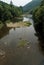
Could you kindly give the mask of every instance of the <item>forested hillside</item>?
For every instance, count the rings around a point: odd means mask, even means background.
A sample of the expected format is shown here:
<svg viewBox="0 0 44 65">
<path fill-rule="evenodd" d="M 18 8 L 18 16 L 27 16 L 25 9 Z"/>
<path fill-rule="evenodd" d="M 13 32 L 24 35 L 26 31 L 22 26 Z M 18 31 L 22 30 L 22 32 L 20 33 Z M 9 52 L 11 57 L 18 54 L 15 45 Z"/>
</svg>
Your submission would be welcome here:
<svg viewBox="0 0 44 65">
<path fill-rule="evenodd" d="M 24 12 L 31 11 L 38 6 L 39 6 L 42 0 L 32 0 L 32 1 L 24 6 L 23 9 Z"/>
<path fill-rule="evenodd" d="M 8 4 L 4 2 L 0 1 L 0 21 L 5 22 L 6 20 L 10 20 L 15 18 L 16 17 L 20 16 L 22 13 L 22 7 L 20 7 L 14 6 L 12 2 L 9 3 L 11 4 Z"/>
</svg>

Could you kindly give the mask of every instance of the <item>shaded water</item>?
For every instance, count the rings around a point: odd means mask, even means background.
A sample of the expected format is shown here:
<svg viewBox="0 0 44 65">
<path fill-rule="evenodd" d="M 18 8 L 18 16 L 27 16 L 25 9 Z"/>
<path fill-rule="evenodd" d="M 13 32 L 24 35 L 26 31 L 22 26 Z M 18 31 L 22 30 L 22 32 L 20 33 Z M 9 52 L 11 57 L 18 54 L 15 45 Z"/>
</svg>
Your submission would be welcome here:
<svg viewBox="0 0 44 65">
<path fill-rule="evenodd" d="M 0 30 L 0 65 L 44 65 L 44 44 L 43 44 L 43 48 L 41 44 L 42 43 L 44 43 L 39 39 L 39 36 L 36 36 L 35 33 L 36 33 L 33 26 L 33 20 L 31 18 L 27 18 L 25 17 L 24 16 L 23 21 L 28 21 L 32 23 L 32 25 L 28 27 L 12 28 L 8 28 L 5 26 L 6 27 L 2 27 L 4 28 Z M 24 42 L 28 44 L 22 47 L 22 45 L 20 48 L 19 44 L 21 40 L 22 41 L 23 40 L 27 42 Z"/>
</svg>

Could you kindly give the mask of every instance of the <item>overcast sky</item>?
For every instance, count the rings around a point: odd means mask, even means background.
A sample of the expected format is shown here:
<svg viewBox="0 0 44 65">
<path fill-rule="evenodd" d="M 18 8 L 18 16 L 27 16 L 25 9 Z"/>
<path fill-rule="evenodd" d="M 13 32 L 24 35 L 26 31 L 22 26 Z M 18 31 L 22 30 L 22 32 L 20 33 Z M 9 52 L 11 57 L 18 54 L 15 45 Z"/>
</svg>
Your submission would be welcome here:
<svg viewBox="0 0 44 65">
<path fill-rule="evenodd" d="M 12 0 L 13 4 L 17 6 L 23 6 L 29 2 L 33 0 Z M 0 0 L 5 2 L 7 3 L 10 3 L 11 0 Z"/>
</svg>

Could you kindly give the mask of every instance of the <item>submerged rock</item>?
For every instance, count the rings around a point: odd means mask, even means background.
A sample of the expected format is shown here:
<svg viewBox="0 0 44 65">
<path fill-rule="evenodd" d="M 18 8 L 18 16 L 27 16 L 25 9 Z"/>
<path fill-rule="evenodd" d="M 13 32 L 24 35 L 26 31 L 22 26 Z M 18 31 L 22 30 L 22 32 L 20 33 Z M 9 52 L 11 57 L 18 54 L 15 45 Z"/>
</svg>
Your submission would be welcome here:
<svg viewBox="0 0 44 65">
<path fill-rule="evenodd" d="M 3 43 L 6 45 L 9 43 L 5 42 Z"/>
<path fill-rule="evenodd" d="M 4 51 L 0 49 L 0 57 L 3 57 L 1 56 L 5 57 L 5 52 Z"/>
<path fill-rule="evenodd" d="M 31 46 L 26 47 L 29 49 Z"/>
</svg>

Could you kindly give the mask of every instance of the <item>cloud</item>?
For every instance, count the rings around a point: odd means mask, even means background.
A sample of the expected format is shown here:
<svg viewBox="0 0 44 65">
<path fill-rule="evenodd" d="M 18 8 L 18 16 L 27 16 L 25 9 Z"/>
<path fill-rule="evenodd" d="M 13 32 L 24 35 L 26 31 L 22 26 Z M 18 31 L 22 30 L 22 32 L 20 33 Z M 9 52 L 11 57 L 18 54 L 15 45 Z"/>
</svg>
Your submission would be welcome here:
<svg viewBox="0 0 44 65">
<path fill-rule="evenodd" d="M 13 4 L 19 6 L 23 6 L 29 2 L 33 0 L 12 0 Z M 5 2 L 7 3 L 10 3 L 11 0 L 0 0 Z"/>
</svg>

